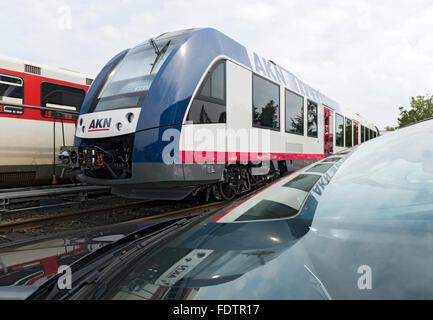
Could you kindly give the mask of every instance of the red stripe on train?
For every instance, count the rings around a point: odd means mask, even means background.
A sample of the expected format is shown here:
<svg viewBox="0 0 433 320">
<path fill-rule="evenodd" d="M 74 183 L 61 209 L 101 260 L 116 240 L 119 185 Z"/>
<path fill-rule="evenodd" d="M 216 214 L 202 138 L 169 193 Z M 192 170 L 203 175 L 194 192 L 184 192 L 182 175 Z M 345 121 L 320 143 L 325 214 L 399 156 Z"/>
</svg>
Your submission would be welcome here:
<svg viewBox="0 0 433 320">
<path fill-rule="evenodd" d="M 103 131 L 108 131 L 111 129 L 107 128 L 105 129 L 96 129 L 88 130 L 88 132 Z"/>
<path fill-rule="evenodd" d="M 324 158 L 324 154 L 311 154 L 289 153 L 265 153 L 243 152 L 230 152 L 208 151 L 180 151 L 180 161 L 184 163 L 205 162 L 215 162 L 238 161 L 258 161 L 281 160 L 318 160 Z"/>
</svg>

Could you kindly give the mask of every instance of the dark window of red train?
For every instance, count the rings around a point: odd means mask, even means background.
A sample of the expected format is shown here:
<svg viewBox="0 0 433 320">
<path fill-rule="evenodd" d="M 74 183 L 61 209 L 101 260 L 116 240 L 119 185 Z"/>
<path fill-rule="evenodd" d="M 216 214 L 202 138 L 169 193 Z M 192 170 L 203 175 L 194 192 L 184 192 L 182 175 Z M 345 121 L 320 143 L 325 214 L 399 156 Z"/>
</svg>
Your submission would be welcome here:
<svg viewBox="0 0 433 320">
<path fill-rule="evenodd" d="M 24 100 L 24 84 L 22 79 L 18 77 L 4 74 L 0 74 L 0 101 L 4 101 L 6 102 L 23 104 Z"/>
<path fill-rule="evenodd" d="M 211 69 L 204 80 L 202 85 L 192 103 L 186 121 L 198 124 L 209 123 L 226 123 L 226 81 L 225 60 L 216 63 Z"/>
<path fill-rule="evenodd" d="M 41 106 L 44 107 L 51 108 L 64 109 L 72 111 L 79 111 L 85 96 L 85 91 L 82 89 L 68 86 L 45 82 L 41 83 Z"/>
</svg>

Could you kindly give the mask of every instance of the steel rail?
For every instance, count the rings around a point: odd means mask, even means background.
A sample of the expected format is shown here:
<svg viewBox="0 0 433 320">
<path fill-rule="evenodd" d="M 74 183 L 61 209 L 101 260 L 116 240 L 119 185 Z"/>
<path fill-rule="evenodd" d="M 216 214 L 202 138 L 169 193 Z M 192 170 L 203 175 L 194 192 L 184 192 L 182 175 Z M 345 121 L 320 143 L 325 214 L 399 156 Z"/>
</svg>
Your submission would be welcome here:
<svg viewBox="0 0 433 320">
<path fill-rule="evenodd" d="M 11 232 L 42 227 L 45 225 L 52 225 L 56 223 L 75 220 L 85 216 L 96 216 L 109 213 L 120 212 L 133 208 L 140 207 L 145 204 L 152 202 L 149 200 L 144 200 L 115 206 L 88 209 L 55 215 L 20 220 L 3 223 L 0 223 L 0 231 L 5 232 Z M 210 203 L 193 207 L 158 214 L 150 215 L 145 217 L 128 220 L 113 224 L 119 224 L 134 223 L 152 220 L 180 215 L 184 216 L 200 214 L 220 208 L 228 203 L 227 201 L 219 201 L 221 202 Z"/>
</svg>

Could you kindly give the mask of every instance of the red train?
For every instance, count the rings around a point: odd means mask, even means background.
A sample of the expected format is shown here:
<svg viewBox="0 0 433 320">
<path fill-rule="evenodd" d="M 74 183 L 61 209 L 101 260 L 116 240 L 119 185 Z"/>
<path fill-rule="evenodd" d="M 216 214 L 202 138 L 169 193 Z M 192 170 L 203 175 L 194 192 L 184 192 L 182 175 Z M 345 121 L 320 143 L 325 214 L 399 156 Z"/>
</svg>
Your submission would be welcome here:
<svg viewBox="0 0 433 320">
<path fill-rule="evenodd" d="M 56 155 L 60 146 L 73 144 L 73 140 L 77 116 L 85 95 L 93 80 L 77 72 L 65 69 L 48 67 L 13 59 L 0 57 L 0 188 L 50 183 L 55 182 L 59 177 L 61 169 L 56 166 Z"/>
</svg>

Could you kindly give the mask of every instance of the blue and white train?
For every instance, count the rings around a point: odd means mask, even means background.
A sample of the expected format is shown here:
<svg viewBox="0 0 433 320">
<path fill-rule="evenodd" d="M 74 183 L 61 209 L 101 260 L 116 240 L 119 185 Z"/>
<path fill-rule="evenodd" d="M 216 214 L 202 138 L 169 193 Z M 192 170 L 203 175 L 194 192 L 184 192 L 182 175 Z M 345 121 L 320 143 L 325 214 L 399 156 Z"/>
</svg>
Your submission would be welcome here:
<svg viewBox="0 0 433 320">
<path fill-rule="evenodd" d="M 83 182 L 112 186 L 113 193 L 130 198 L 157 199 L 180 199 L 193 192 L 203 189 L 219 198 L 230 199 L 274 178 L 285 171 L 292 171 L 332 154 L 374 138 L 379 134 L 377 127 L 357 114 L 346 111 L 332 100 L 303 82 L 279 65 L 262 57 L 215 29 L 203 28 L 166 33 L 119 53 L 106 64 L 94 81 L 82 105 L 76 129 L 74 147 L 62 147 L 60 157 L 66 167 L 78 170 L 77 178 Z"/>
</svg>

